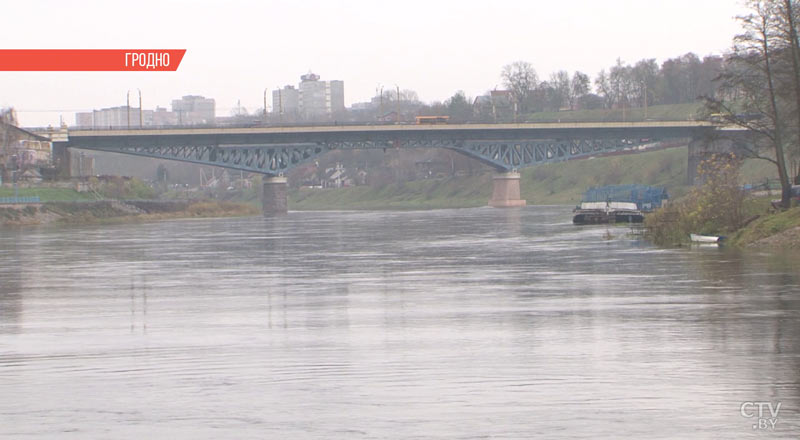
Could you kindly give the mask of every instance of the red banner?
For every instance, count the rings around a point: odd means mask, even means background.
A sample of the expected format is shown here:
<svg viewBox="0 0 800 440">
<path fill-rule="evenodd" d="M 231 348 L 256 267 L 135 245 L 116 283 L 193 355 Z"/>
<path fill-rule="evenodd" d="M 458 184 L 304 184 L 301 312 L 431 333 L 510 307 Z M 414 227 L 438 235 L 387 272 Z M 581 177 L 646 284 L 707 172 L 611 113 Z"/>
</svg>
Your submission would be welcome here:
<svg viewBox="0 0 800 440">
<path fill-rule="evenodd" d="M 185 53 L 186 49 L 54 49 L 0 49 L 0 71 L 176 71 Z"/>
</svg>

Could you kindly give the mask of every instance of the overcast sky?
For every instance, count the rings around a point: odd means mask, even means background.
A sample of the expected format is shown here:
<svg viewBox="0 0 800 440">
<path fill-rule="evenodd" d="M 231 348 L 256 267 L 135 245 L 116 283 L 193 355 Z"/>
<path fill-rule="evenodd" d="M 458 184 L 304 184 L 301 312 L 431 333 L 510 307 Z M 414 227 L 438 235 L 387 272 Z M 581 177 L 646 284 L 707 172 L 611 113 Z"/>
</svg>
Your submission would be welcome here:
<svg viewBox="0 0 800 440">
<path fill-rule="evenodd" d="M 501 85 L 500 72 L 504 65 L 517 60 L 530 61 L 543 79 L 559 69 L 584 71 L 593 78 L 600 69 L 610 67 L 618 57 L 629 63 L 648 57 L 660 61 L 692 51 L 701 56 L 725 52 L 739 28 L 734 16 L 743 12 L 739 0 L 630 0 L 424 1 L 336 0 L 276 1 L 196 1 L 148 0 L 124 1 L 56 1 L 24 0 L 2 9 L 2 48 L 37 48 L 188 49 L 178 72 L 23 72 L 0 72 L 0 106 L 16 106 L 23 126 L 56 125 L 61 114 L 67 123 L 74 124 L 74 112 L 125 104 L 127 90 L 141 89 L 145 108 L 169 107 L 171 99 L 192 93 L 216 99 L 218 116 L 228 116 L 239 100 L 251 112 L 263 106 L 263 89 L 299 83 L 299 76 L 311 70 L 326 80 L 344 80 L 346 105 L 370 99 L 379 87 L 416 90 L 423 101 L 444 100 L 460 89 L 472 97 Z"/>
</svg>

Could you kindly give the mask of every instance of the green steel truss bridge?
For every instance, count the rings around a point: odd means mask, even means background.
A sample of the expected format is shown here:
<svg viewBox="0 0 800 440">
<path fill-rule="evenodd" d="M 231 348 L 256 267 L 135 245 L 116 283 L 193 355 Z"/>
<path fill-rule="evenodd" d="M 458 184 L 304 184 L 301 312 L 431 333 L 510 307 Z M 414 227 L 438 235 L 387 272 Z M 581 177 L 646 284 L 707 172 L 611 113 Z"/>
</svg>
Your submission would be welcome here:
<svg viewBox="0 0 800 440">
<path fill-rule="evenodd" d="M 261 174 L 278 179 L 290 170 L 333 150 L 409 148 L 443 148 L 453 150 L 490 166 L 500 173 L 513 173 L 524 168 L 551 163 L 600 155 L 637 153 L 658 145 L 685 145 L 694 140 L 715 138 L 721 134 L 736 134 L 742 130 L 720 126 L 704 121 L 662 122 L 555 123 L 390 125 L 346 125 L 237 127 L 184 127 L 178 128 L 86 130 L 78 129 L 50 132 L 56 150 L 70 148 L 109 152 L 217 166 Z M 498 194 L 497 179 L 494 197 L 519 197 L 518 193 Z"/>
<path fill-rule="evenodd" d="M 471 157 L 500 171 L 507 171 L 600 154 L 628 150 L 635 153 L 643 146 L 663 141 L 698 138 L 718 130 L 712 123 L 690 121 L 686 122 L 601 123 L 448 124 L 436 125 L 360 125 L 235 128 L 185 128 L 163 129 L 69 130 L 63 138 L 53 140 L 63 146 L 211 165 L 277 176 L 332 150 L 351 149 L 424 148 L 447 148 Z"/>
</svg>

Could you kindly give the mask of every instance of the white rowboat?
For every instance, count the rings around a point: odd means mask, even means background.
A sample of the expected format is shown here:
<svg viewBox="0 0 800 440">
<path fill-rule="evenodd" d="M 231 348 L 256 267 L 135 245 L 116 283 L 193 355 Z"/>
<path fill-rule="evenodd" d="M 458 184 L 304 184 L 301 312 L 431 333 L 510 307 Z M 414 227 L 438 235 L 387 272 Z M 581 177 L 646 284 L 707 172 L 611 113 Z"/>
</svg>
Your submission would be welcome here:
<svg viewBox="0 0 800 440">
<path fill-rule="evenodd" d="M 690 234 L 690 238 L 692 242 L 705 243 L 718 243 L 725 237 L 717 236 L 713 236 L 694 234 Z"/>
</svg>

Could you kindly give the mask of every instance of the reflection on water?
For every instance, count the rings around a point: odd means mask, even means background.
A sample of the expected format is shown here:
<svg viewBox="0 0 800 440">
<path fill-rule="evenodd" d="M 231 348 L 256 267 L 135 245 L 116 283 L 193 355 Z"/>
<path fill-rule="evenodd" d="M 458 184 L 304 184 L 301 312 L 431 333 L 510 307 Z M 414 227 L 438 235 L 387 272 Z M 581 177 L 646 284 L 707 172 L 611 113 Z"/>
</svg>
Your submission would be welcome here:
<svg viewBox="0 0 800 440">
<path fill-rule="evenodd" d="M 69 438 L 536 438 L 796 438 L 800 430 L 800 270 L 796 254 L 775 255 L 712 249 L 657 250 L 618 228 L 572 226 L 567 207 L 530 207 L 523 210 L 470 209 L 426 212 L 334 213 L 293 213 L 287 218 L 177 221 L 137 225 L 4 231 L 0 237 L 0 396 L 0 437 Z M 741 403 L 782 402 L 775 432 L 752 430 L 754 420 L 741 416 Z"/>
</svg>

